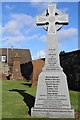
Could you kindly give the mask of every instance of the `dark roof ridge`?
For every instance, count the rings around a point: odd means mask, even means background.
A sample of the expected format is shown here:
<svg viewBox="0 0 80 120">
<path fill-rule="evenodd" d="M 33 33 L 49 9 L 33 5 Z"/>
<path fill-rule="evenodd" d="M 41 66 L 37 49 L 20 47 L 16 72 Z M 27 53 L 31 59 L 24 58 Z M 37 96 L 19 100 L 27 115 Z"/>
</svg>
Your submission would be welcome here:
<svg viewBox="0 0 80 120">
<path fill-rule="evenodd" d="M 24 48 L 26 49 L 22 48 L 7 48 L 9 49 L 13 49 L 18 50 L 16 49 L 21 50 L 29 50 L 29 48 Z M 1 49 L 8 49 L 6 48 L 0 48 Z"/>
</svg>

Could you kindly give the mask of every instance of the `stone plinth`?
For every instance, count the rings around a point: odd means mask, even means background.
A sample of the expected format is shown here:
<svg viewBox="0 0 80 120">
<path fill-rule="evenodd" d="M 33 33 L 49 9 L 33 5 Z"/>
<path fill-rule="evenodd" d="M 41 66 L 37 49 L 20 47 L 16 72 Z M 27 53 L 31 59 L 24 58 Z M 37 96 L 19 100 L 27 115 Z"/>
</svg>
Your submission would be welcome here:
<svg viewBox="0 0 80 120">
<path fill-rule="evenodd" d="M 74 118 L 74 109 L 58 109 L 50 108 L 52 109 L 48 108 L 50 109 L 46 108 L 47 109 L 43 108 L 32 108 L 32 116 L 41 117 L 54 118 Z"/>
<path fill-rule="evenodd" d="M 32 116 L 42 117 L 57 118 L 74 118 L 74 109 L 71 108 L 70 100 L 69 95 L 67 83 L 66 79 L 66 75 L 62 72 L 52 72 L 46 71 L 48 72 L 43 72 L 39 75 L 38 84 L 36 96 L 34 108 L 32 108 L 31 113 L 32 111 Z"/>
<path fill-rule="evenodd" d="M 11 77 L 12 80 L 22 80 L 23 78 L 21 74 L 20 63 L 21 59 L 18 55 L 17 52 L 13 60 L 13 69 Z"/>
</svg>

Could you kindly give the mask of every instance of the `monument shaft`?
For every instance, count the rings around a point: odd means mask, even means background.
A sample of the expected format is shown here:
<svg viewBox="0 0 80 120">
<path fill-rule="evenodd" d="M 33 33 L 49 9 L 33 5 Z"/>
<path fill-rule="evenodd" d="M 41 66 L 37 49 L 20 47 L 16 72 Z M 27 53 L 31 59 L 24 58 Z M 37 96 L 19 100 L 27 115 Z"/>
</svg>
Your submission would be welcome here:
<svg viewBox="0 0 80 120">
<path fill-rule="evenodd" d="M 58 46 L 58 39 L 56 34 L 48 34 L 47 37 L 47 43 L 46 47 L 47 45 L 46 50 L 46 55 L 45 64 L 44 68 L 47 70 L 54 71 L 58 71 L 56 70 L 61 71 L 62 69 L 60 65 L 59 57 Z"/>
<path fill-rule="evenodd" d="M 48 31 L 47 38 L 46 54 L 45 65 L 43 69 L 42 70 L 41 74 L 39 75 L 37 89 L 35 102 L 34 106 L 31 110 L 31 115 L 34 116 L 41 117 L 58 118 L 74 118 L 74 109 L 71 108 L 71 106 L 70 101 L 68 88 L 66 75 L 64 73 L 60 65 L 59 57 L 58 46 L 57 30 L 58 30 L 62 27 L 61 23 L 67 23 L 68 21 L 68 15 L 63 15 L 60 11 L 56 9 L 56 4 L 53 4 L 48 6 L 48 14 L 39 16 L 37 18 L 37 24 L 40 25 L 41 25 Z M 50 24 L 46 25 L 46 23 L 47 22 Z M 56 23 L 56 22 L 58 22 L 57 26 Z"/>
</svg>

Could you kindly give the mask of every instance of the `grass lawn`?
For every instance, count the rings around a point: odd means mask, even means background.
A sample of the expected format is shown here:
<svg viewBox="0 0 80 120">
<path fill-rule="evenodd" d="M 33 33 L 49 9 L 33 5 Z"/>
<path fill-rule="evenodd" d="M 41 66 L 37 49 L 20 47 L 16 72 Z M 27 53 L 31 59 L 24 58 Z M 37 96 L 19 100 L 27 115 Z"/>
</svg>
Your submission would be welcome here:
<svg viewBox="0 0 80 120">
<path fill-rule="evenodd" d="M 29 108 L 31 108 L 34 104 L 35 97 L 34 97 L 36 93 L 36 87 L 33 88 L 29 86 L 31 84 L 24 81 L 12 80 L 3 80 L 2 83 L 2 117 L 5 118 L 31 118 L 31 116 L 27 113 L 30 113 Z M 70 91 L 71 104 L 73 105 L 76 112 L 79 111 L 80 111 L 78 108 L 79 104 L 80 106 L 80 101 L 78 100 L 78 96 L 80 96 L 80 92 L 72 91 Z"/>
</svg>

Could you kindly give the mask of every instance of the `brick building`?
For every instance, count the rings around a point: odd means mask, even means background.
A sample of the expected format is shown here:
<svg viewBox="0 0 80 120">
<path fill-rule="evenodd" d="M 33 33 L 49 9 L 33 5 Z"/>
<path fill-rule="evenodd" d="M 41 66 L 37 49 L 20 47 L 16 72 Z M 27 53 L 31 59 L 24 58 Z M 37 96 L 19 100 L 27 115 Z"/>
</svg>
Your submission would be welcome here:
<svg viewBox="0 0 80 120">
<path fill-rule="evenodd" d="M 7 48 L 9 49 L 5 48 L 0 48 L 0 65 L 1 63 L 0 67 L 0 71 L 7 76 L 7 75 L 12 73 L 13 62 L 12 61 L 16 53 L 18 53 L 19 57 L 20 55 L 21 60 L 21 64 L 27 63 L 31 61 L 32 59 L 31 58 L 31 54 L 29 49 L 15 49 Z M 6 66 L 7 66 L 7 67 L 6 68 Z"/>
</svg>

